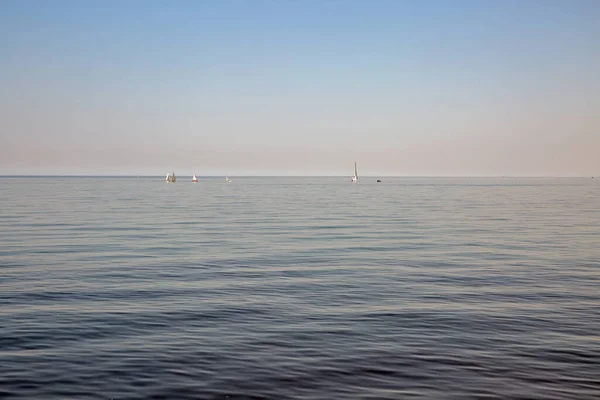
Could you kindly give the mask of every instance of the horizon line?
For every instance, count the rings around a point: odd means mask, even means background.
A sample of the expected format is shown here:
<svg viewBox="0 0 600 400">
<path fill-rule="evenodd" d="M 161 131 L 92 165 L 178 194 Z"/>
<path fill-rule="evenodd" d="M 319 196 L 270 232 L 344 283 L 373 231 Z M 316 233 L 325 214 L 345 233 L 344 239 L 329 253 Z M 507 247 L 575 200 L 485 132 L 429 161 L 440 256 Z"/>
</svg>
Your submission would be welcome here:
<svg viewBox="0 0 600 400">
<path fill-rule="evenodd" d="M 380 177 L 391 178 L 593 178 L 597 175 L 566 175 L 562 176 L 556 175 L 362 175 L 363 178 L 376 178 Z M 91 178 L 98 177 L 133 178 L 154 178 L 163 177 L 163 175 L 148 175 L 126 174 L 34 174 L 0 174 L 0 178 L 14 178 L 18 177 L 25 178 L 56 177 L 86 177 Z M 347 175 L 262 175 L 231 175 L 231 177 L 274 177 L 300 178 L 319 177 L 324 178 L 328 177 L 337 178 L 345 178 Z M 199 178 L 221 178 L 222 175 L 195 175 Z M 188 177 L 188 175 L 178 175 L 182 177 Z M 189 175 L 191 178 L 193 175 Z"/>
</svg>

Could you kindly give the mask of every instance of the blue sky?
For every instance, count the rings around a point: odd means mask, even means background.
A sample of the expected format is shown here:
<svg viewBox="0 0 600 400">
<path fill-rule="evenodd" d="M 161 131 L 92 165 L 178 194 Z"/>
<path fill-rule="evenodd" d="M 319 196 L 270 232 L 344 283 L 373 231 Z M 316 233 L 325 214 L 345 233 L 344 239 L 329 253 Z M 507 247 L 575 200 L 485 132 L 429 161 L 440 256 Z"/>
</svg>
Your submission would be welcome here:
<svg viewBox="0 0 600 400">
<path fill-rule="evenodd" d="M 4 1 L 0 7 L 0 174 L 160 174 L 172 171 L 181 174 L 349 175 L 356 159 L 363 175 L 600 175 L 600 45 L 600 1 L 295 1 Z"/>
</svg>

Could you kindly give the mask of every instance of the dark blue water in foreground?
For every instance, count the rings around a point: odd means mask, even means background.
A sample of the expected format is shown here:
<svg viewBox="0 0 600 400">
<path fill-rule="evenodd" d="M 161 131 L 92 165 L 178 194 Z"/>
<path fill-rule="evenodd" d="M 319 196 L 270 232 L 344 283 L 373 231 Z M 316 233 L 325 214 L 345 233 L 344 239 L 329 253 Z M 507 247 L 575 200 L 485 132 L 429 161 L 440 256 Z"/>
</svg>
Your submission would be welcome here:
<svg viewBox="0 0 600 400">
<path fill-rule="evenodd" d="M 176 184 L 165 184 L 161 178 L 0 178 L 0 398 L 54 399 L 408 399 L 599 399 L 600 391 L 600 179 L 426 179 L 384 178 L 381 185 L 366 177 L 356 186 L 346 178 L 262 178 L 202 179 L 197 185 L 182 177 Z"/>
</svg>

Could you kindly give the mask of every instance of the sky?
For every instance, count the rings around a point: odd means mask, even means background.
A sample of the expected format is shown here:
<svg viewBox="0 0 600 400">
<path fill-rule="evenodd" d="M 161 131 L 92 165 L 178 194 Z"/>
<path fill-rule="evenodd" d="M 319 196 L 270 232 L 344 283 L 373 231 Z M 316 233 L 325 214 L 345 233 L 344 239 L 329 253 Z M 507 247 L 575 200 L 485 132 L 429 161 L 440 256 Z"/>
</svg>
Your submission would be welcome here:
<svg viewBox="0 0 600 400">
<path fill-rule="evenodd" d="M 84 1 L 2 0 L 0 4 L 0 174 L 163 175 L 173 171 L 178 175 L 352 175 L 355 160 L 362 176 L 600 176 L 600 0 L 446 1 L 323 0 Z"/>
</svg>

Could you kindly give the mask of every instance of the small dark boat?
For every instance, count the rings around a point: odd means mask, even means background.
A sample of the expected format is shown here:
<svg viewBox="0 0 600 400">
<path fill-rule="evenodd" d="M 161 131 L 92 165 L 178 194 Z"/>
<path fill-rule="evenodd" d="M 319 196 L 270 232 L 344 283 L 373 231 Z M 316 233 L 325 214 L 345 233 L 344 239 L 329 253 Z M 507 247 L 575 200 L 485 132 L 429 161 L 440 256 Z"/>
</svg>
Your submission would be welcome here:
<svg viewBox="0 0 600 400">
<path fill-rule="evenodd" d="M 381 183 L 381 180 L 378 179 L 377 182 L 380 183 Z"/>
</svg>

